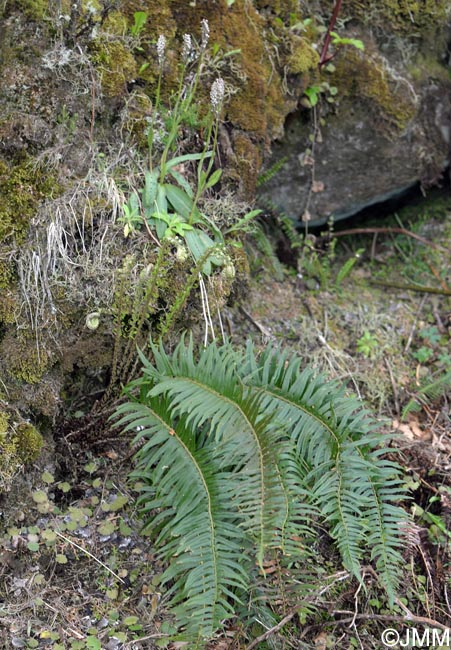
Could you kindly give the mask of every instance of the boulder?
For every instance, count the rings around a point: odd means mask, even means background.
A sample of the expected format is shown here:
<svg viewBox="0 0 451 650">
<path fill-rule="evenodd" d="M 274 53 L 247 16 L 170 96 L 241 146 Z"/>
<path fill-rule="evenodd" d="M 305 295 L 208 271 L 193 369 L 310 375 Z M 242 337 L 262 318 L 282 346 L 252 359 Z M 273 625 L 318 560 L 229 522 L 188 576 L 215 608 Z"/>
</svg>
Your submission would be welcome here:
<svg viewBox="0 0 451 650">
<path fill-rule="evenodd" d="M 323 225 L 332 217 L 337 220 L 349 217 L 374 204 L 398 197 L 420 182 L 424 188 L 439 183 L 449 162 L 451 114 L 451 84 L 445 59 L 446 41 L 438 24 L 435 48 L 422 42 L 413 53 L 413 44 L 409 41 L 409 60 L 403 61 L 400 51 L 407 48 L 408 37 L 398 36 L 397 48 L 384 51 L 384 42 L 375 40 L 370 31 L 362 27 L 353 31 L 366 45 L 363 51 L 349 45 L 338 52 L 329 73 L 326 68 L 321 71 L 321 79 L 313 89 L 315 106 L 301 108 L 289 116 L 286 122 L 284 136 L 274 143 L 263 177 L 267 179 L 260 188 L 260 201 L 298 222 L 308 221 L 311 226 Z M 300 103 L 309 104 L 305 95 Z"/>
</svg>

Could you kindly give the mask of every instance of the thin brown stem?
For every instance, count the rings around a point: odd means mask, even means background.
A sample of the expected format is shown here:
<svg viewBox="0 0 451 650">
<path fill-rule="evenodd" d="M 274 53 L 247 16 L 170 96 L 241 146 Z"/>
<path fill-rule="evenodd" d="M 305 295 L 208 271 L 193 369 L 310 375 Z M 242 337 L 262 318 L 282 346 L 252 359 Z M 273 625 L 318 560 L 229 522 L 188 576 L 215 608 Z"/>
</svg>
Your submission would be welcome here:
<svg viewBox="0 0 451 650">
<path fill-rule="evenodd" d="M 325 236 L 325 238 L 330 237 L 337 237 L 349 235 L 368 234 L 401 234 L 413 238 L 427 246 L 440 250 L 445 250 L 444 248 L 406 229 L 397 227 L 371 227 L 369 228 L 356 228 L 343 230 L 331 233 L 330 235 Z"/>
<path fill-rule="evenodd" d="M 336 0 L 333 12 L 326 34 L 323 46 L 320 57 L 319 66 L 320 68 L 333 57 L 328 56 L 328 52 L 331 40 L 332 31 L 334 30 L 335 24 L 339 14 L 342 4 L 342 0 Z"/>
</svg>

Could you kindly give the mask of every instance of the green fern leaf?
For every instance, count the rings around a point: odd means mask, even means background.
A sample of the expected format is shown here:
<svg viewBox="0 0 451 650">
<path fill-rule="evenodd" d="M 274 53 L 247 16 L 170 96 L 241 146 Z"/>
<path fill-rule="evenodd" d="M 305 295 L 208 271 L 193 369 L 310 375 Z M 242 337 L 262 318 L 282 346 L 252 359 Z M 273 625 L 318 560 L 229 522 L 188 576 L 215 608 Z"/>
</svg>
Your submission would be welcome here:
<svg viewBox="0 0 451 650">
<path fill-rule="evenodd" d="M 244 358 L 239 366 L 242 382 L 261 397 L 261 408 L 266 411 L 273 411 L 280 425 L 285 427 L 298 457 L 311 469 L 304 475 L 304 486 L 310 490 L 315 504 L 330 526 L 330 533 L 336 541 L 345 566 L 359 579 L 363 548 L 370 530 L 373 537 L 372 555 L 383 574 L 388 593 L 393 594 L 397 578 L 396 566 L 401 566 L 397 548 L 403 523 L 409 518 L 402 508 L 393 509 L 391 501 L 405 498 L 405 492 L 400 489 L 399 468 L 394 464 L 381 462 L 377 449 L 381 438 L 373 433 L 377 424 L 355 399 L 344 396 L 342 390 L 335 383 L 327 382 L 320 376 L 315 377 L 311 370 L 300 371 L 300 361 L 269 345 L 257 360 L 252 344 L 248 344 Z M 396 512 L 396 532 L 388 514 Z"/>
<path fill-rule="evenodd" d="M 138 503 L 148 531 L 152 533 L 163 558 L 170 564 L 162 577 L 181 625 L 190 639 L 204 640 L 229 616 L 247 590 L 253 555 L 264 576 L 265 555 L 278 551 L 295 560 L 306 556 L 312 543 L 313 523 L 319 519 L 326 523 L 347 569 L 361 581 L 361 563 L 367 548 L 390 599 L 393 603 L 401 572 L 402 529 L 409 517 L 397 502 L 406 498 L 398 464 L 384 459 L 376 422 L 356 399 L 346 396 L 342 387 L 300 367 L 300 359 L 269 345 L 259 356 L 250 343 L 242 354 L 227 344 L 220 347 L 213 344 L 195 354 L 193 342 L 182 340 L 170 356 L 162 346 L 151 345 L 153 364 L 141 354 L 144 374 L 127 388 L 132 399 L 138 390 L 138 398 L 118 407 L 119 425 L 129 431 L 142 428 L 135 440 L 143 443 L 137 453 L 134 475 L 144 484 Z"/>
<path fill-rule="evenodd" d="M 422 386 L 417 393 L 408 403 L 404 408 L 402 414 L 402 418 L 405 419 L 409 413 L 420 411 L 423 406 L 427 404 L 427 398 L 432 401 L 438 400 L 445 392 L 451 388 L 451 372 L 450 370 L 437 379 Z"/>
<path fill-rule="evenodd" d="M 248 581 L 245 568 L 242 533 L 237 525 L 240 520 L 239 511 L 229 508 L 236 498 L 236 482 L 231 471 L 222 469 L 218 448 L 209 448 L 209 437 L 204 435 L 204 447 L 196 448 L 196 437 L 181 419 L 175 427 L 168 404 L 160 399 L 148 397 L 145 404 L 129 402 L 118 407 L 117 414 L 122 418 L 116 423 L 127 431 L 141 429 L 133 442 L 144 442 L 136 455 L 136 467 L 132 476 L 145 484 L 137 504 L 145 519 L 145 531 L 156 533 L 161 557 L 170 562 L 162 578 L 163 584 L 171 582 L 172 603 L 175 613 L 183 614 L 186 636 L 190 638 L 208 639 L 224 619 L 233 614 L 233 602 L 238 602 L 237 590 L 246 590 Z M 227 444 L 221 448 L 221 453 L 228 455 Z"/>
</svg>

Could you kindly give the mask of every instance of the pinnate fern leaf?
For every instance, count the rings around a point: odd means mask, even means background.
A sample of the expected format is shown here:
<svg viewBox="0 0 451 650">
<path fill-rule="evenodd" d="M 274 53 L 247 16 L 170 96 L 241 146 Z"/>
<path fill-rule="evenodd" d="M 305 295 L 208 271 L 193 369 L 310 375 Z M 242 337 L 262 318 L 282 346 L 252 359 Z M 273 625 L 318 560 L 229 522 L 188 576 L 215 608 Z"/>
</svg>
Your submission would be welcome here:
<svg viewBox="0 0 451 650">
<path fill-rule="evenodd" d="M 316 519 L 325 522 L 347 569 L 361 581 L 361 563 L 366 553 L 370 556 L 392 601 L 401 574 L 402 527 L 408 516 L 397 503 L 405 498 L 399 465 L 385 458 L 387 449 L 381 449 L 377 423 L 355 398 L 347 396 L 342 387 L 307 369 L 301 370 L 299 359 L 269 345 L 259 356 L 250 343 L 242 353 L 229 346 L 212 344 L 196 354 L 192 341 L 182 340 L 170 356 L 162 346 L 151 345 L 153 363 L 141 354 L 143 375 L 128 387 L 131 400 L 117 408 L 118 425 L 129 431 L 139 430 L 134 442 L 140 442 L 134 474 L 144 485 L 138 502 L 147 530 L 153 534 L 162 557 L 169 563 L 162 580 L 170 585 L 173 608 L 186 635 L 199 640 L 208 638 L 247 593 L 253 565 L 258 565 L 263 576 L 267 554 L 279 551 L 294 559 L 305 555 Z"/>
</svg>

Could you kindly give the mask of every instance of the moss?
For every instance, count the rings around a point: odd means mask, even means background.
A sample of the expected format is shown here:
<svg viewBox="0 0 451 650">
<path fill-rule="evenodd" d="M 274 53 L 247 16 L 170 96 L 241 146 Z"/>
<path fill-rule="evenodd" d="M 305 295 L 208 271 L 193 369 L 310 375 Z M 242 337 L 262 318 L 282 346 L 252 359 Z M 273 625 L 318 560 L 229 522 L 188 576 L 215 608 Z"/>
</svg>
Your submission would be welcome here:
<svg viewBox="0 0 451 650">
<path fill-rule="evenodd" d="M 8 4 L 14 4 L 14 9 L 19 10 L 25 17 L 29 19 L 37 22 L 42 21 L 48 9 L 49 5 L 47 0 L 14 0 L 14 3 L 6 3 Z"/>
<path fill-rule="evenodd" d="M 432 29 L 436 30 L 438 26 L 446 24 L 446 19 L 450 9 L 448 0 L 380 0 L 376 3 L 372 0 L 350 0 L 347 8 L 350 16 L 356 17 L 377 27 L 381 27 L 386 31 L 397 31 L 409 35 Z"/>
<path fill-rule="evenodd" d="M 3 360 L 10 375 L 19 380 L 31 384 L 35 384 L 39 382 L 44 374 L 50 366 L 51 359 L 48 353 L 41 346 L 38 351 L 35 339 L 29 339 L 25 336 L 21 336 L 15 337 L 9 334 L 2 342 L 2 350 Z"/>
<path fill-rule="evenodd" d="M 4 411 L 0 411 L 0 436 L 5 435 L 8 430 L 8 425 L 10 417 L 8 413 Z"/>
<path fill-rule="evenodd" d="M 95 43 L 93 47 L 92 60 L 99 73 L 103 91 L 109 97 L 117 97 L 125 95 L 127 91 L 127 83 L 135 79 L 138 73 L 138 69 L 137 64 L 132 54 L 127 48 L 125 44 L 119 40 L 108 40 L 100 38 Z"/>
<path fill-rule="evenodd" d="M 319 62 L 319 55 L 308 42 L 307 40 L 298 36 L 293 36 L 292 43 L 292 52 L 288 59 L 287 66 L 288 64 L 288 71 L 293 74 L 303 74 L 311 70 L 316 70 Z"/>
<path fill-rule="evenodd" d="M 251 200 L 255 194 L 259 172 L 262 162 L 261 155 L 258 149 L 246 134 L 239 132 L 234 138 L 233 142 L 234 146 L 234 150 L 236 157 L 236 165 L 238 177 L 241 185 L 241 189 L 240 194 Z"/>
<path fill-rule="evenodd" d="M 0 261 L 0 323 L 5 323 L 12 324 L 15 320 L 15 313 L 17 306 L 17 292 L 14 286 L 16 276 L 11 264 L 5 261 Z"/>
<path fill-rule="evenodd" d="M 107 16 L 105 20 L 102 25 L 102 29 L 108 33 L 113 34 L 117 36 L 122 36 L 126 34 L 129 28 L 129 22 L 122 12 L 116 11 L 111 11 Z"/>
<path fill-rule="evenodd" d="M 22 422 L 16 425 L 10 423 L 10 415 L 5 411 L 0 411 L 0 490 L 6 491 L 10 489 L 12 483 L 14 478 L 22 467 L 27 464 L 35 461 L 39 456 L 42 450 L 44 443 L 43 437 L 35 427 L 30 423 L 26 422 Z"/>
<path fill-rule="evenodd" d="M 380 120 L 380 126 L 388 131 L 393 130 L 403 131 L 415 115 L 417 111 L 417 106 L 408 80 L 399 77 L 395 79 L 391 77 L 390 71 L 386 70 L 379 59 L 375 56 L 370 56 L 366 51 L 364 54 L 350 47 L 343 54 L 337 62 L 334 78 L 341 96 L 349 96 L 354 101 L 364 100 L 375 114 L 375 118 Z"/>
<path fill-rule="evenodd" d="M 28 160 L 23 161 L 18 164 L 11 166 L 0 158 L 0 242 L 13 237 L 19 244 L 25 239 L 30 221 L 35 214 L 40 202 L 46 198 L 60 193 L 61 189 L 54 177 L 32 166 Z"/>
<path fill-rule="evenodd" d="M 44 443 L 42 435 L 39 432 L 32 424 L 24 422 L 18 425 L 15 430 L 15 434 L 13 437 L 16 447 L 17 455 L 24 464 L 35 461 L 40 455 Z"/>
</svg>

